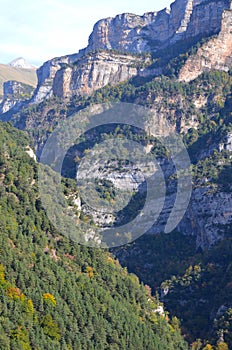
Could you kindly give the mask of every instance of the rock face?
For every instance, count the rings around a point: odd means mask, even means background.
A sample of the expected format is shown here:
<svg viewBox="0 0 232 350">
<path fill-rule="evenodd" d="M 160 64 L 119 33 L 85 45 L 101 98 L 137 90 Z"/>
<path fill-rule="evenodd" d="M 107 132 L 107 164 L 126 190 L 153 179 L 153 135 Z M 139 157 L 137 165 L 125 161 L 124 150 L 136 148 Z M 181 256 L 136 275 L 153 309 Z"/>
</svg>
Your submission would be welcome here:
<svg viewBox="0 0 232 350">
<path fill-rule="evenodd" d="M 222 12 L 230 6 L 227 0 L 212 1 L 208 2 L 201 0 L 177 0 L 171 4 L 171 9 L 165 9 L 158 12 L 146 13 L 142 16 L 138 16 L 131 14 L 127 14 L 119 15 L 114 18 L 108 18 L 97 22 L 89 39 L 89 45 L 83 52 L 89 52 L 98 48 L 107 49 L 112 49 L 136 53 L 145 51 L 149 52 L 168 45 L 181 39 L 184 39 L 202 34 L 205 36 L 219 32 L 221 23 Z"/>
<path fill-rule="evenodd" d="M 228 150 L 228 151 L 232 152 L 232 131 L 230 134 L 229 132 L 227 136 L 226 137 L 226 141 L 224 147 L 224 149 Z"/>
<path fill-rule="evenodd" d="M 115 85 L 117 83 L 125 81 L 138 74 L 140 65 L 144 64 L 144 59 L 135 57 L 131 55 L 116 54 L 109 52 L 96 52 L 79 59 L 73 66 L 61 69 L 57 72 L 54 78 L 52 88 L 53 94 L 61 98 L 69 97 L 72 95 L 89 95 L 97 89 L 101 88 L 109 84 Z"/>
<path fill-rule="evenodd" d="M 195 3 L 191 17 L 188 26 L 186 35 L 187 37 L 204 36 L 204 38 L 208 34 L 218 33 L 221 28 L 221 23 L 222 15 L 225 10 L 230 8 L 229 1 L 224 1 L 220 0 L 218 1 L 201 1 L 201 4 Z"/>
<path fill-rule="evenodd" d="M 90 52 L 93 50 L 101 48 L 105 50 L 107 49 L 111 49 L 129 52 L 134 53 L 148 51 L 147 43 L 143 39 L 141 35 L 142 29 L 156 20 L 157 14 L 156 12 L 152 13 L 147 13 L 143 16 L 139 16 L 132 14 L 127 13 L 125 14 L 119 15 L 114 18 L 109 18 L 101 20 L 95 24 L 93 31 L 89 38 L 89 43 L 88 47 L 83 52 Z"/>
<path fill-rule="evenodd" d="M 33 88 L 29 85 L 24 84 L 16 81 L 8 81 L 3 84 L 4 93 L 4 97 L 2 102 L 0 105 L 0 113 L 5 113 L 15 106 L 20 104 L 21 102 L 26 100 L 27 99 L 31 98 L 33 92 Z"/>
<path fill-rule="evenodd" d="M 228 71 L 232 65 L 232 9 L 230 10 L 226 10 L 223 12 L 221 30 L 217 37 L 211 39 L 201 47 L 198 49 L 197 53 L 189 58 L 181 70 L 179 76 L 179 80 L 182 81 L 188 82 L 196 78 L 204 72 L 209 71 L 213 69 L 219 70 Z"/>
<path fill-rule="evenodd" d="M 33 97 L 32 102 L 33 103 L 39 103 L 45 99 L 51 97 L 53 93 L 52 89 L 53 83 L 53 79 L 54 79 L 57 72 L 63 67 L 68 64 L 71 64 L 77 60 L 78 55 L 74 54 L 74 55 L 63 56 L 63 57 L 53 59 L 44 63 L 37 71 L 38 84 Z"/>
<path fill-rule="evenodd" d="M 207 249 L 224 237 L 223 232 L 225 231 L 225 227 L 232 224 L 232 200 L 231 193 L 225 192 L 212 192 L 210 188 L 198 188 L 193 191 L 191 202 L 183 220 L 182 221 L 179 226 L 180 232 L 187 234 L 196 236 L 196 243 L 197 247 L 201 247 L 203 249 Z"/>
<path fill-rule="evenodd" d="M 140 70 L 139 67 L 149 62 L 149 59 L 140 58 L 129 54 L 118 54 L 111 52 L 101 51 L 103 52 L 94 52 L 81 57 L 81 55 L 63 56 L 65 57 L 57 58 L 47 62 L 37 70 L 38 80 L 38 85 L 32 100 L 32 103 L 38 103 L 45 99 L 54 95 L 61 98 L 71 97 L 73 95 L 89 95 L 94 91 L 108 84 L 116 84 L 125 81 L 138 74 Z"/>
<path fill-rule="evenodd" d="M 224 233 L 229 225 L 232 225 L 232 200 L 231 193 L 218 190 L 213 190 L 213 188 L 205 186 L 193 189 L 191 199 L 189 205 L 183 218 L 178 225 L 177 229 L 187 235 L 196 237 L 196 248 L 201 247 L 203 250 L 208 249 L 220 240 L 224 238 Z M 144 187 L 144 175 L 142 166 L 127 166 L 119 170 L 119 165 L 115 164 L 112 166 L 104 167 L 104 174 L 99 170 L 101 165 L 96 162 L 89 168 L 89 172 L 86 177 L 102 179 L 106 179 L 111 182 L 113 187 L 119 194 L 119 191 L 143 191 Z M 172 181 L 167 188 L 167 195 L 165 199 L 164 206 L 161 199 L 157 198 L 153 199 L 149 202 L 149 207 L 153 208 L 160 205 L 160 215 L 158 221 L 154 220 L 153 216 L 147 217 L 145 226 L 151 227 L 148 232 L 150 234 L 157 234 L 164 231 L 168 219 L 173 209 L 176 197 L 175 186 Z M 81 207 L 85 214 L 91 215 L 97 224 L 104 227 L 116 222 L 119 218 L 112 212 L 105 207 L 96 207 L 91 204 L 91 209 L 85 204 Z M 165 160 L 159 163 L 165 175 L 168 177 L 175 171 L 171 164 Z M 141 220 L 140 227 L 143 228 L 143 223 Z"/>
<path fill-rule="evenodd" d="M 95 24 L 93 31 L 89 38 L 89 43 L 87 47 L 76 54 L 50 60 L 37 70 L 38 80 L 38 85 L 31 103 L 38 103 L 54 95 L 61 97 L 69 97 L 75 94 L 90 94 L 95 90 L 109 84 L 122 82 L 137 74 L 144 76 L 161 74 L 162 70 L 137 70 L 139 60 L 130 55 L 126 56 L 121 53 L 125 52 L 133 54 L 152 52 L 181 40 L 201 36 L 206 37 L 220 32 L 219 37 L 213 41 L 211 46 L 216 45 L 215 49 L 209 46 L 209 51 L 205 46 L 199 54 L 200 57 L 206 51 L 204 62 L 199 59 L 195 68 L 195 58 L 187 62 L 186 68 L 181 71 L 180 80 L 191 80 L 201 72 L 204 65 L 207 69 L 216 68 L 225 69 L 230 62 L 230 36 L 228 28 L 230 24 L 231 11 L 224 11 L 230 9 L 230 2 L 226 0 L 213 1 L 195 0 L 176 0 L 171 6 L 170 10 L 166 9 L 158 12 L 152 12 L 146 13 L 142 16 L 126 13 L 115 17 L 101 20 Z M 211 49 L 216 52 L 210 62 Z M 101 49 L 105 52 L 95 53 Z M 118 51 L 113 53 L 109 50 Z"/>
</svg>

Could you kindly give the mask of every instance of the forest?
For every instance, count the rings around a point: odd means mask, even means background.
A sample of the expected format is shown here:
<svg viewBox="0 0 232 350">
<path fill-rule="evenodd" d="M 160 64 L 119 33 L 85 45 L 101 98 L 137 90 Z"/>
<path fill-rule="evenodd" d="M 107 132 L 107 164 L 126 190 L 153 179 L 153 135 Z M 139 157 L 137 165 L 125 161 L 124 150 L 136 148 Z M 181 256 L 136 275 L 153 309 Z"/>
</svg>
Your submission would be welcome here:
<svg viewBox="0 0 232 350">
<path fill-rule="evenodd" d="M 16 130 L 8 123 L 0 123 L 0 245 L 1 249 L 0 260 L 0 349 L 5 350 L 48 350 L 53 349 L 72 350 L 132 349 L 165 350 L 188 349 L 187 343 L 183 339 L 180 333 L 179 324 L 176 318 L 171 318 L 165 311 L 161 314 L 157 311 L 162 304 L 157 297 L 152 297 L 150 288 L 140 283 L 135 274 L 129 274 L 107 250 L 89 248 L 75 243 L 63 236 L 51 225 L 41 204 L 38 189 L 38 165 L 26 152 L 26 148 L 30 143 L 29 137 L 23 132 Z M 64 180 L 64 188 L 75 186 L 75 182 Z"/>
</svg>

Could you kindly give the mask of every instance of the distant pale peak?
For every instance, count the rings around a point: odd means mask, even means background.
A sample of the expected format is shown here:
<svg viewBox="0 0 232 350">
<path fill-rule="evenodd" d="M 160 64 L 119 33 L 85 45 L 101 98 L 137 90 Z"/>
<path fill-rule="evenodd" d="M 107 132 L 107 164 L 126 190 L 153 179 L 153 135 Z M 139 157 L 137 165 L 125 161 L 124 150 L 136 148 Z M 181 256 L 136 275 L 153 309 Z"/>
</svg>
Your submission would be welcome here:
<svg viewBox="0 0 232 350">
<path fill-rule="evenodd" d="M 18 57 L 20 58 L 17 58 L 10 62 L 8 65 L 12 67 L 19 68 L 27 69 L 31 69 L 35 68 L 35 67 L 26 61 L 23 57 Z"/>
</svg>

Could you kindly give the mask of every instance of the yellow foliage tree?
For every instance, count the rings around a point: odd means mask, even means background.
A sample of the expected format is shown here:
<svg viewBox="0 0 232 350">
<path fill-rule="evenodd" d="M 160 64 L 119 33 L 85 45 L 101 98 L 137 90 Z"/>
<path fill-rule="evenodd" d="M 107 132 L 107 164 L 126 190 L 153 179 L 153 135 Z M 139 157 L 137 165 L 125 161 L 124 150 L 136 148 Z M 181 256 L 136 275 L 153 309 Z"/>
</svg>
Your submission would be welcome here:
<svg viewBox="0 0 232 350">
<path fill-rule="evenodd" d="M 196 341 L 191 344 L 191 350 L 198 350 L 202 349 L 202 344 L 201 339 L 197 339 Z"/>
<path fill-rule="evenodd" d="M 88 275 L 89 278 L 92 278 L 94 275 L 93 268 L 89 266 L 86 268 L 86 271 Z"/>
<path fill-rule="evenodd" d="M 54 296 L 52 294 L 48 293 L 44 293 L 43 296 L 43 300 L 48 303 L 53 304 L 51 305 L 56 306 L 56 300 Z"/>
<path fill-rule="evenodd" d="M 46 315 L 42 320 L 41 324 L 44 330 L 44 333 L 53 338 L 59 341 L 61 337 L 59 328 L 55 321 L 53 319 L 51 315 Z"/>
<path fill-rule="evenodd" d="M 229 350 L 228 345 L 224 342 L 220 342 L 217 346 L 217 348 L 215 349 L 220 350 Z"/>
<path fill-rule="evenodd" d="M 30 313 L 34 313 L 34 307 L 33 302 L 30 298 L 29 300 L 27 300 L 26 308 L 26 312 Z"/>
<path fill-rule="evenodd" d="M 0 265 L 0 286 L 4 286 L 6 284 L 5 275 L 5 269 L 3 265 L 1 263 Z"/>
<path fill-rule="evenodd" d="M 208 344 L 202 349 L 205 350 L 213 350 L 213 349 L 212 345 Z"/>
<path fill-rule="evenodd" d="M 8 289 L 7 287 L 6 293 L 7 291 L 7 296 L 12 299 L 14 300 L 21 299 L 19 300 L 23 300 L 25 299 L 25 295 L 22 293 L 21 292 L 19 288 L 15 287 L 9 287 Z"/>
</svg>

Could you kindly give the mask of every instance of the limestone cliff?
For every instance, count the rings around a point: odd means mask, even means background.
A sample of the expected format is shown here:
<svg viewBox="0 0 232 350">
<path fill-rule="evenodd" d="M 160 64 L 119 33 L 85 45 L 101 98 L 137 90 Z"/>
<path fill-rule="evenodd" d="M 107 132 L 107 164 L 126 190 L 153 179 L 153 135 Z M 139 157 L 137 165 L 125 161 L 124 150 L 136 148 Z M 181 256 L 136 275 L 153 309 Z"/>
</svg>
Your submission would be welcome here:
<svg viewBox="0 0 232 350">
<path fill-rule="evenodd" d="M 196 188 L 193 192 L 191 201 L 188 209 L 182 221 L 178 227 L 180 231 L 190 235 L 196 236 L 196 243 L 197 247 L 201 247 L 203 249 L 207 249 L 212 246 L 221 239 L 224 238 L 225 228 L 232 224 L 232 200 L 231 193 L 219 191 L 214 192 L 211 188 Z"/>
<path fill-rule="evenodd" d="M 200 247 L 204 250 L 211 247 L 223 238 L 227 227 L 232 224 L 232 200 L 231 193 L 223 191 L 219 189 L 214 189 L 210 186 L 205 186 L 197 188 L 196 186 L 193 190 L 190 202 L 187 210 L 177 229 L 186 235 L 193 236 L 196 238 L 196 248 Z M 102 166 L 94 164 L 90 170 L 97 178 L 106 179 L 112 183 L 112 185 L 118 192 L 127 189 L 136 190 L 143 187 L 144 183 L 144 174 L 141 170 L 142 168 L 140 164 L 136 170 L 134 166 L 125 169 L 117 170 L 121 167 L 117 167 L 115 171 L 109 164 L 109 168 L 104 167 L 104 177 L 99 169 Z M 153 217 L 146 218 L 146 225 L 150 226 L 149 234 L 157 234 L 164 231 L 168 219 L 173 209 L 173 205 L 177 194 L 173 190 L 173 183 L 167 187 L 167 192 L 164 205 L 159 218 L 157 222 L 154 222 Z M 119 218 L 103 208 L 97 210 L 91 209 L 85 204 L 80 207 L 85 213 L 92 216 L 97 224 L 104 227 L 109 224 L 115 223 Z M 165 161 L 160 163 L 163 170 L 166 175 L 173 172 L 173 170 L 168 162 Z M 158 198 L 149 202 L 149 206 L 154 208 L 159 202 Z M 140 222 L 141 230 L 144 224 Z"/>
<path fill-rule="evenodd" d="M 111 18 L 104 19 L 97 22 L 90 37 L 88 46 L 76 54 L 55 58 L 47 62 L 37 70 L 38 85 L 31 103 L 38 103 L 54 95 L 62 98 L 74 95 L 90 94 L 94 91 L 108 84 L 115 84 L 127 80 L 136 75 L 146 76 L 151 75 L 159 75 L 163 72 L 161 68 L 153 70 L 138 70 L 142 60 L 131 55 L 134 54 L 152 52 L 170 45 L 180 40 L 195 37 L 207 37 L 213 34 L 219 34 L 217 38 L 200 48 L 198 56 L 190 58 L 180 74 L 180 80 L 190 81 L 206 69 L 227 69 L 231 62 L 230 57 L 231 34 L 229 30 L 231 15 L 229 0 L 210 1 L 196 0 L 176 0 L 170 7 L 158 12 L 152 12 L 146 13 L 142 16 L 127 13 Z"/>
<path fill-rule="evenodd" d="M 99 52 L 93 52 L 83 56 L 79 55 L 65 56 L 60 58 L 56 58 L 47 62 L 37 70 L 38 80 L 38 85 L 32 100 L 32 103 L 38 103 L 54 95 L 62 98 L 69 97 L 73 95 L 89 95 L 94 91 L 108 84 L 116 84 L 125 81 L 138 74 L 140 70 L 139 67 L 143 66 L 149 63 L 149 58 L 139 57 L 128 54 L 115 53 L 108 51 L 103 51 Z"/>
<path fill-rule="evenodd" d="M 220 70 L 228 71 L 232 65 L 232 9 L 224 10 L 222 17 L 222 23 L 220 33 L 215 37 L 211 39 L 198 49 L 197 53 L 189 58 L 185 64 L 182 68 L 179 75 L 179 80 L 182 81 L 188 82 L 194 79 L 202 73 L 213 69 Z"/>
<path fill-rule="evenodd" d="M 147 51 L 150 52 L 168 45 L 181 39 L 184 39 L 202 34 L 205 36 L 219 32 L 221 23 L 222 12 L 230 6 L 227 0 L 212 1 L 194 0 L 177 0 L 171 4 L 170 10 L 167 8 L 161 11 L 157 12 L 146 13 L 142 16 L 138 16 L 128 13 L 116 16 L 115 18 L 109 18 L 101 20 L 95 25 L 92 33 L 89 38 L 89 44 L 87 48 L 82 51 L 82 53 L 89 52 L 98 48 L 107 49 L 113 49 L 135 53 Z"/>
<path fill-rule="evenodd" d="M 93 31 L 89 38 L 89 43 L 88 47 L 83 51 L 86 52 L 90 52 L 96 49 L 111 49 L 130 52 L 134 53 L 141 52 L 148 50 L 146 43 L 141 36 L 141 30 L 145 27 L 151 23 L 156 20 L 157 14 L 156 12 L 152 13 L 147 13 L 143 16 L 139 16 L 132 14 L 127 13 L 125 14 L 119 15 L 114 18 L 109 18 L 101 20 L 95 24 Z"/>
<path fill-rule="evenodd" d="M 76 61 L 77 57 L 76 53 L 73 55 L 69 55 L 58 58 L 55 58 L 46 62 L 37 70 L 37 74 L 38 82 L 36 90 L 32 100 L 33 103 L 38 103 L 51 96 L 52 96 L 52 92 L 53 80 L 57 72 L 58 71 L 65 65 L 70 64 Z"/>
<path fill-rule="evenodd" d="M 140 66 L 144 64 L 144 58 L 139 58 L 131 55 L 117 54 L 110 52 L 95 52 L 79 59 L 72 67 L 68 66 L 57 71 L 53 81 L 52 90 L 55 96 L 62 98 L 69 97 L 72 95 L 89 95 L 97 89 L 101 88 L 109 84 L 114 85 L 127 80 L 138 74 Z"/>
</svg>

